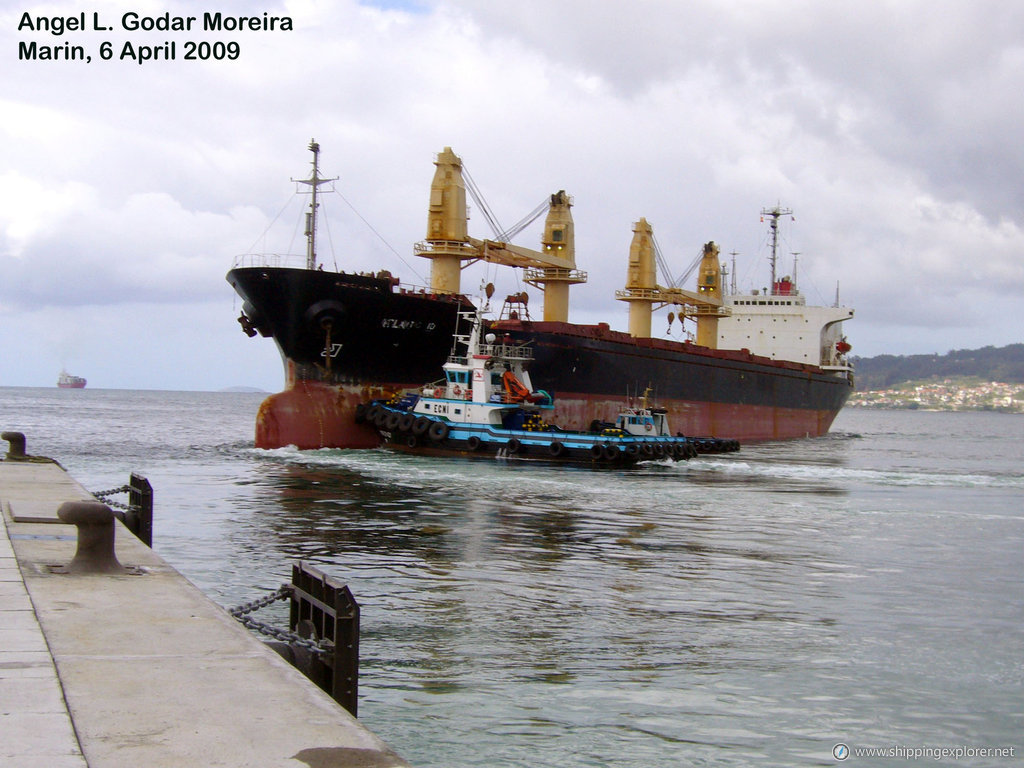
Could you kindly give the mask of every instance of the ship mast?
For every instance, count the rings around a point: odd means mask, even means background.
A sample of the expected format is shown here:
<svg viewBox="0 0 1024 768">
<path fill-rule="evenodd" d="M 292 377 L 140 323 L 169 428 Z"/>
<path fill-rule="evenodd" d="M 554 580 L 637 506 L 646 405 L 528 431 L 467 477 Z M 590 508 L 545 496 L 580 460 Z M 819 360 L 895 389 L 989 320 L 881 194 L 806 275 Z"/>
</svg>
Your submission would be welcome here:
<svg viewBox="0 0 1024 768">
<path fill-rule="evenodd" d="M 306 216 L 305 234 L 307 239 L 307 246 L 306 269 L 313 270 L 317 268 L 316 249 L 316 238 L 318 199 L 318 186 L 334 181 L 339 177 L 329 178 L 320 178 L 318 168 L 318 157 L 321 146 L 312 138 L 308 149 L 313 153 L 312 168 L 312 174 L 308 180 L 291 179 L 297 183 L 310 185 L 311 191 L 311 198 L 310 209 Z"/>
<path fill-rule="evenodd" d="M 770 257 L 771 275 L 771 295 L 776 295 L 777 291 L 777 280 L 776 271 L 778 239 L 778 220 L 781 216 L 790 215 L 794 212 L 790 209 L 782 209 L 779 205 L 771 209 L 766 208 L 761 211 L 762 221 L 764 216 L 769 216 L 771 219 L 770 225 L 771 231 L 771 253 Z"/>
</svg>

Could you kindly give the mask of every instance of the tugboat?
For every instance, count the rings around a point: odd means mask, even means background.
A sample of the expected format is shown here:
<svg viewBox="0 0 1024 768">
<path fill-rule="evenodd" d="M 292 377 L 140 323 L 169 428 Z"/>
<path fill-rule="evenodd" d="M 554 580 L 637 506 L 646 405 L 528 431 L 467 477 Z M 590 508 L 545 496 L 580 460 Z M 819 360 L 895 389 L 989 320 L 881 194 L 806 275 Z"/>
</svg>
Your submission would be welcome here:
<svg viewBox="0 0 1024 768">
<path fill-rule="evenodd" d="M 443 367 L 444 379 L 387 399 L 378 399 L 357 406 L 355 420 L 375 427 L 389 449 L 428 455 L 482 456 L 587 465 L 600 464 L 630 465 L 639 461 L 663 459 L 687 460 L 701 453 L 738 451 L 738 441 L 715 438 L 691 438 L 671 434 L 665 409 L 649 408 L 646 391 L 638 406 L 623 409 L 614 423 L 594 421 L 589 431 L 567 431 L 546 422 L 545 414 L 554 411 L 554 398 L 545 390 L 534 390 L 527 367 L 533 356 L 529 344 L 515 344 L 509 336 L 499 340 L 494 332 L 484 333 L 480 309 L 459 312 L 460 322 L 472 322 L 469 334 L 455 334 L 452 353 Z"/>
</svg>

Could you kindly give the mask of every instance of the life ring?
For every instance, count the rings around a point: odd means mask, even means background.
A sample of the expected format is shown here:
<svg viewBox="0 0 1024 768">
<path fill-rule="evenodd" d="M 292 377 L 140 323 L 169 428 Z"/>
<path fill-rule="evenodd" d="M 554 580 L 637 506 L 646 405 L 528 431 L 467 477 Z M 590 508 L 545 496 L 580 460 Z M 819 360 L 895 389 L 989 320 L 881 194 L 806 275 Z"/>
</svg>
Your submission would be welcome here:
<svg viewBox="0 0 1024 768">
<path fill-rule="evenodd" d="M 452 391 L 453 391 L 453 395 L 458 398 L 462 395 L 462 391 L 459 385 L 455 385 Z"/>
<path fill-rule="evenodd" d="M 473 435 L 468 438 L 467 443 L 469 450 L 473 451 L 477 451 L 480 447 L 482 443 L 481 439 L 477 435 Z"/>
<path fill-rule="evenodd" d="M 645 429 L 646 431 L 650 431 L 653 429 L 653 425 L 650 423 L 645 423 Z"/>
<path fill-rule="evenodd" d="M 560 457 L 564 454 L 565 450 L 564 444 L 556 440 L 549 444 L 549 452 L 551 456 L 556 458 Z"/>
<path fill-rule="evenodd" d="M 426 433 L 430 428 L 432 421 L 424 416 L 417 416 L 412 425 L 411 430 L 413 435 L 420 436 Z"/>
<path fill-rule="evenodd" d="M 450 429 L 448 423 L 438 421 L 431 424 L 428 431 L 428 435 L 430 439 L 436 442 L 442 442 L 448 435 Z"/>
<path fill-rule="evenodd" d="M 507 441 L 506 445 L 507 453 L 511 455 L 517 453 L 522 449 L 522 445 L 519 439 L 513 437 Z"/>
</svg>

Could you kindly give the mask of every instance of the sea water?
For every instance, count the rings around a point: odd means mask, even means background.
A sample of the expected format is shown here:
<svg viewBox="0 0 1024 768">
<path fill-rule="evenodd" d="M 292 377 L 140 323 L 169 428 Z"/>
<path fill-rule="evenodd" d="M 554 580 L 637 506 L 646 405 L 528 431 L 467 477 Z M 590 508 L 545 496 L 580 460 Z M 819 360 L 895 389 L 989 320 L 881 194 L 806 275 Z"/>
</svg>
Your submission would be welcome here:
<svg viewBox="0 0 1024 768">
<path fill-rule="evenodd" d="M 736 454 L 601 470 L 531 465 L 517 461 L 431 459 L 373 451 L 254 450 L 251 437 L 260 394 L 0 388 L 0 429 L 24 431 L 29 453 L 52 456 L 92 492 L 122 486 L 132 470 L 147 476 L 155 488 L 154 549 L 225 608 L 259 597 L 289 580 L 292 561 L 304 559 L 348 584 L 361 605 L 360 719 L 416 767 L 465 768 L 487 765 L 641 768 L 656 766 L 836 765 L 846 744 L 852 764 L 890 764 L 862 750 L 887 750 L 893 760 L 984 766 L 1016 763 L 1024 751 L 1024 417 L 1004 414 L 844 410 L 826 437 L 746 446 Z M 286 622 L 283 603 L 263 611 L 264 621 Z M 1013 748 L 1010 759 L 984 751 Z"/>
</svg>

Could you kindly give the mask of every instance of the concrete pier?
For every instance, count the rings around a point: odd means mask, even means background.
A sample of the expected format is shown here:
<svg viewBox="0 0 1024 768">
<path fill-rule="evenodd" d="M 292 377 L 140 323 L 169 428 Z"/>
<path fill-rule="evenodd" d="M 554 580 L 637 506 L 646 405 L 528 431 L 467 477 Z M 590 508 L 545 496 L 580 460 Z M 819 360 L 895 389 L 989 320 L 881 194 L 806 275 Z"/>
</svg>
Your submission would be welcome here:
<svg viewBox="0 0 1024 768">
<path fill-rule="evenodd" d="M 94 499 L 57 464 L 0 460 L 0 501 L 3 523 L 0 533 L 0 764 L 6 768 L 107 768 L 226 766 L 287 766 L 313 768 L 405 768 L 409 765 L 336 703 L 116 522 L 116 558 L 125 569 L 117 573 L 68 572 L 77 547 L 77 529 L 56 516 L 62 503 Z"/>
</svg>

